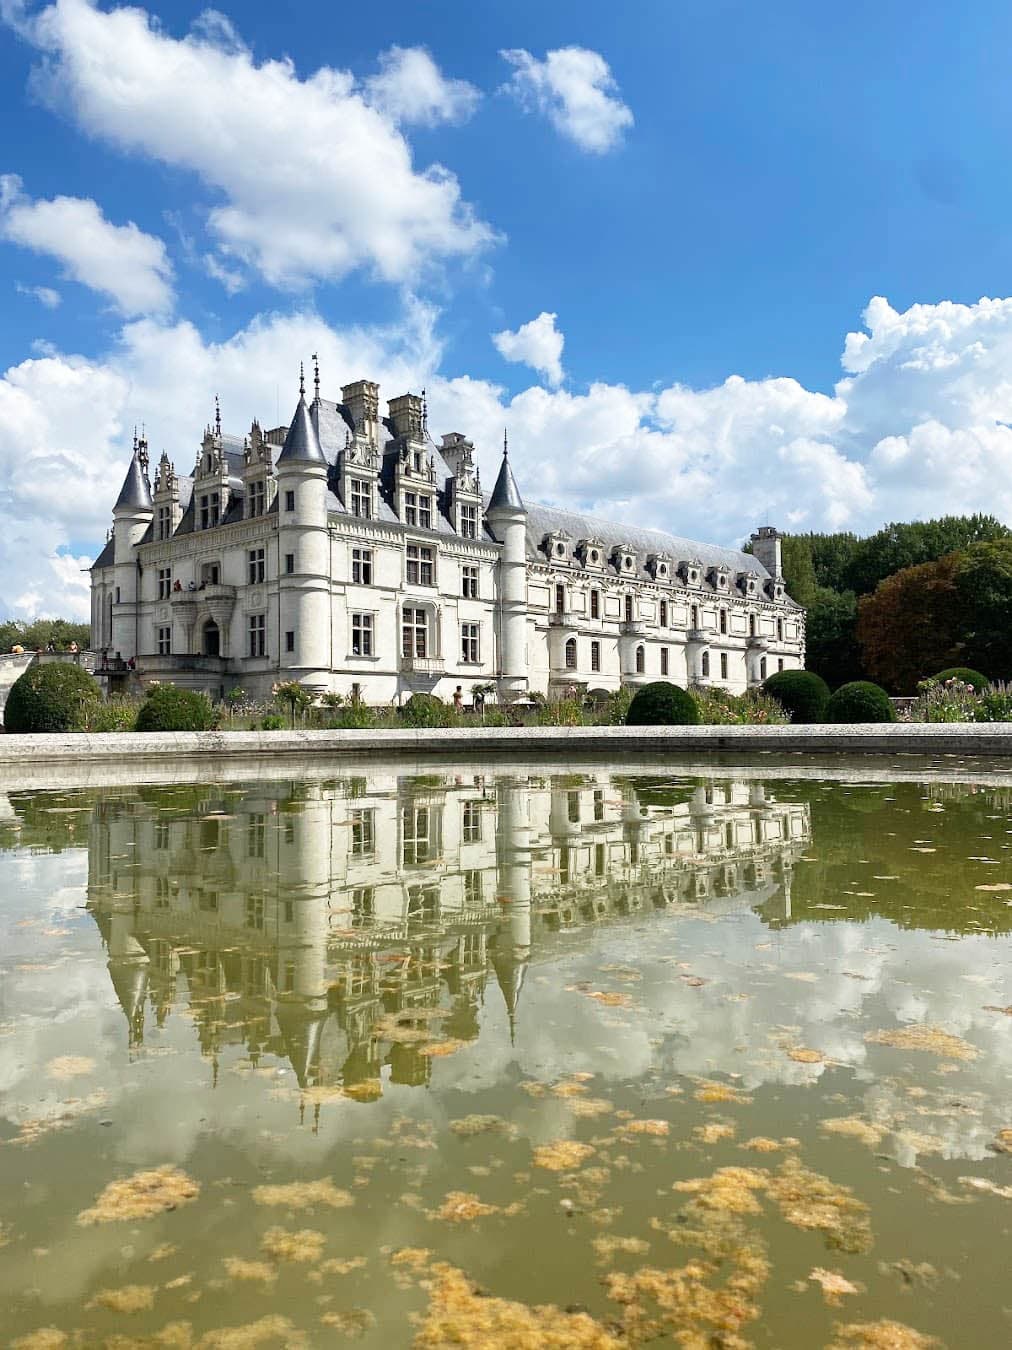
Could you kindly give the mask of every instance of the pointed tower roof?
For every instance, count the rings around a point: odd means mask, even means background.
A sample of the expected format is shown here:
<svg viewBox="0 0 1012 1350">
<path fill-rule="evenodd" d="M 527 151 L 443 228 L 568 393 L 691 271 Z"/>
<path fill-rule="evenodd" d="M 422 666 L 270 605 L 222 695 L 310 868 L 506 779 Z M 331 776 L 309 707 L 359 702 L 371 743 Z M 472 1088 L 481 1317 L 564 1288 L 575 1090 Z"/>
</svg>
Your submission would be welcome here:
<svg viewBox="0 0 1012 1350">
<path fill-rule="evenodd" d="M 135 445 L 133 455 L 121 490 L 114 507 L 114 512 L 121 509 L 153 511 L 153 507 L 149 483 L 142 464 L 139 448 Z"/>
<path fill-rule="evenodd" d="M 282 451 L 277 461 L 278 465 L 295 462 L 310 463 L 326 465 L 327 461 L 321 448 L 318 436 L 303 393 L 300 393 L 300 399 L 293 418 L 286 435 Z"/>
<path fill-rule="evenodd" d="M 491 952 L 491 962 L 506 1005 L 509 1022 L 511 1044 L 515 1043 L 516 1026 L 520 995 L 524 982 L 528 964 L 526 954 L 520 950 L 497 940 Z"/>
<path fill-rule="evenodd" d="M 508 458 L 508 445 L 504 434 L 503 457 L 501 467 L 487 507 L 487 514 L 499 510 L 504 510 L 526 512 Z"/>
</svg>

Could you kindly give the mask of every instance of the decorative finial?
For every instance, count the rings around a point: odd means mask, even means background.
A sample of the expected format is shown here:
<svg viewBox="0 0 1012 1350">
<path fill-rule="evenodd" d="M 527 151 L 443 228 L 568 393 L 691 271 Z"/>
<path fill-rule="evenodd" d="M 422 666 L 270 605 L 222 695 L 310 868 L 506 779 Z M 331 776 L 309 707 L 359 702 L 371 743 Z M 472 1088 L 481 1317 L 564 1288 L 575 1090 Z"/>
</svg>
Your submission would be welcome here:
<svg viewBox="0 0 1012 1350">
<path fill-rule="evenodd" d="M 136 423 L 133 430 L 133 452 L 136 453 L 137 452 L 138 444 L 137 425 L 136 427 Z"/>
<path fill-rule="evenodd" d="M 300 380 L 299 387 L 300 397 L 304 396 L 305 392 L 304 363 L 300 360 Z"/>
<path fill-rule="evenodd" d="M 220 438 L 221 434 L 221 417 L 219 396 L 216 393 L 215 398 L 215 435 Z"/>
<path fill-rule="evenodd" d="M 503 447 L 503 454 L 504 458 L 508 458 L 508 443 L 507 428 L 504 426 Z"/>
<path fill-rule="evenodd" d="M 319 401 L 320 393 L 320 378 L 319 359 L 317 353 L 313 353 L 312 358 L 314 365 L 314 380 L 315 398 Z"/>
<path fill-rule="evenodd" d="M 421 391 L 421 428 L 423 439 L 428 436 L 428 419 L 426 389 L 424 387 Z"/>
</svg>

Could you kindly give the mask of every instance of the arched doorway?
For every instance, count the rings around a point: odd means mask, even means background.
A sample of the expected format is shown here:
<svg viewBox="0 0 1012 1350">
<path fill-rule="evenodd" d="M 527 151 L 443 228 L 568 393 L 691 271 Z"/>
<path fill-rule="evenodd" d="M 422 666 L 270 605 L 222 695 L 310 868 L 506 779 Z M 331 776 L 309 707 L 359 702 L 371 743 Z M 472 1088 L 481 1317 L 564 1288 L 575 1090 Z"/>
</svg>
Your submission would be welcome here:
<svg viewBox="0 0 1012 1350">
<path fill-rule="evenodd" d="M 202 653 L 206 656 L 218 657 L 220 653 L 220 633 L 217 625 L 212 619 L 208 619 L 204 624 L 202 632 Z"/>
</svg>

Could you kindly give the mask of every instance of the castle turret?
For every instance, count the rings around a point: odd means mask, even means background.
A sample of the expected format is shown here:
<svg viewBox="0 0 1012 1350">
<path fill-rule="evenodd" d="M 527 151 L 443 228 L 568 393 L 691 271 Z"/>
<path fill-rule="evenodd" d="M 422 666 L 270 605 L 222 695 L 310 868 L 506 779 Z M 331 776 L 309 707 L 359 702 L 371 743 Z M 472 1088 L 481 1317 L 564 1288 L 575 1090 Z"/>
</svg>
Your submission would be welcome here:
<svg viewBox="0 0 1012 1350">
<path fill-rule="evenodd" d="M 300 381 L 300 398 L 276 466 L 279 524 L 280 586 L 279 665 L 285 678 L 297 680 L 310 688 L 325 691 L 329 686 L 331 664 L 330 559 L 328 525 L 328 466 L 304 398 L 304 381 Z"/>
<path fill-rule="evenodd" d="M 137 655 L 139 638 L 138 625 L 141 575 L 135 549 L 152 523 L 153 505 L 148 475 L 148 456 L 146 440 L 135 435 L 132 458 L 122 487 L 113 509 L 114 577 L 114 596 L 111 647 L 126 659 Z"/>
<path fill-rule="evenodd" d="M 508 459 L 508 446 L 505 437 L 502 464 L 486 512 L 486 519 L 494 535 L 503 545 L 500 586 L 501 625 L 500 650 L 500 693 L 505 700 L 526 692 L 528 686 L 526 540 L 527 514 Z"/>
</svg>

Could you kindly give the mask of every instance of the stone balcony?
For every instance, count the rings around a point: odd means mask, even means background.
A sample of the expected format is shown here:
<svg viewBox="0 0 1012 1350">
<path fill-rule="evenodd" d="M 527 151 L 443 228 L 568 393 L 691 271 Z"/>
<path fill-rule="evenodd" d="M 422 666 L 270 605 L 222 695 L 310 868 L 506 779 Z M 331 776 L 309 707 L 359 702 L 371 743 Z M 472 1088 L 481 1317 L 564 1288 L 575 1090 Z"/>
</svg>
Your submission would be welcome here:
<svg viewBox="0 0 1012 1350">
<path fill-rule="evenodd" d="M 405 674 L 433 678 L 441 676 L 444 672 L 444 662 L 442 658 L 436 657 L 422 657 L 402 655 L 400 659 L 400 671 Z"/>
<path fill-rule="evenodd" d="M 688 629 L 685 640 L 689 643 L 694 643 L 705 644 L 711 641 L 713 635 L 710 630 L 697 627 Z"/>
<path fill-rule="evenodd" d="M 647 624 L 642 620 L 636 620 L 625 620 L 620 623 L 620 634 L 624 637 L 645 640 L 648 636 Z"/>
</svg>

